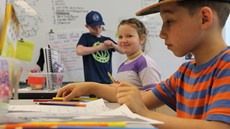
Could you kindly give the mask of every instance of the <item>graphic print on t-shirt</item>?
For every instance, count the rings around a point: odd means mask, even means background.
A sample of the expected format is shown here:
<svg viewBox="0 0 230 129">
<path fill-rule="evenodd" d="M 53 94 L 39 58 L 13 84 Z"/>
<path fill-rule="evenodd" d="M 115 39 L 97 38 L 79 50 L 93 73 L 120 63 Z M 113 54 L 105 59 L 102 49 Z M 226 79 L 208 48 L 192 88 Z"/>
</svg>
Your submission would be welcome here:
<svg viewBox="0 0 230 129">
<path fill-rule="evenodd" d="M 104 50 L 106 51 L 98 51 L 92 54 L 95 60 L 101 63 L 107 63 L 110 59 L 110 55 L 108 50 Z M 94 47 L 99 45 L 101 43 L 99 42 L 95 42 L 93 46 L 94 46 Z"/>
</svg>

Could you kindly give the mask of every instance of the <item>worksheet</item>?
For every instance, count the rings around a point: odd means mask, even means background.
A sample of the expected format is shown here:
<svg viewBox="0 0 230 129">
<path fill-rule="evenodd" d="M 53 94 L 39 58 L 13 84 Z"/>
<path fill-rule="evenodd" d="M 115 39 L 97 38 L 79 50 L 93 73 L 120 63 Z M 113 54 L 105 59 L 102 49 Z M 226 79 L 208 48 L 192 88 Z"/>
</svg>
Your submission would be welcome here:
<svg viewBox="0 0 230 129">
<path fill-rule="evenodd" d="M 99 99 L 94 101 L 85 102 L 86 106 L 85 107 L 69 106 L 65 106 L 47 105 L 41 105 L 37 104 L 31 105 L 10 105 L 9 110 L 9 112 L 39 112 L 64 114 L 73 114 L 73 113 L 77 115 L 82 114 L 94 114 L 103 112 L 111 110 L 105 105 L 105 104 L 103 99 Z M 82 102 L 80 103 L 85 103 L 83 102 Z"/>
<path fill-rule="evenodd" d="M 86 106 L 84 107 L 62 106 L 40 105 L 10 105 L 8 116 L 16 117 L 17 118 L 26 119 L 30 121 L 93 121 L 125 121 L 131 123 L 138 123 L 159 124 L 163 124 L 163 122 L 158 121 L 146 118 L 134 113 L 124 104 L 115 109 L 111 109 L 106 106 L 105 104 L 105 100 L 101 99 L 100 99 L 92 101 L 86 102 L 85 101 Z"/>
</svg>

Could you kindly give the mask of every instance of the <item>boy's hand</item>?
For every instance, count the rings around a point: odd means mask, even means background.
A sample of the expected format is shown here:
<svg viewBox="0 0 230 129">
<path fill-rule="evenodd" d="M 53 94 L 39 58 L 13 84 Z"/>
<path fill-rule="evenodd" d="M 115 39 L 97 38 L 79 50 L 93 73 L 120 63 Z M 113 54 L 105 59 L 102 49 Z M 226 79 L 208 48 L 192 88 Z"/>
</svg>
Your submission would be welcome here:
<svg viewBox="0 0 230 129">
<path fill-rule="evenodd" d="M 103 51 L 108 49 L 108 48 L 104 43 L 100 43 L 97 47 L 98 47 L 99 51 Z"/>
<path fill-rule="evenodd" d="M 116 96 L 118 100 L 118 103 L 122 104 L 126 104 L 130 109 L 131 110 L 136 113 L 140 114 L 144 114 L 142 113 L 149 110 L 147 108 L 144 104 L 142 100 L 141 94 L 138 88 L 138 87 L 135 86 L 129 83 L 125 82 L 120 82 L 117 89 L 117 94 Z"/>
<path fill-rule="evenodd" d="M 105 40 L 103 44 L 108 48 L 114 48 L 114 43 L 110 40 Z"/>
</svg>

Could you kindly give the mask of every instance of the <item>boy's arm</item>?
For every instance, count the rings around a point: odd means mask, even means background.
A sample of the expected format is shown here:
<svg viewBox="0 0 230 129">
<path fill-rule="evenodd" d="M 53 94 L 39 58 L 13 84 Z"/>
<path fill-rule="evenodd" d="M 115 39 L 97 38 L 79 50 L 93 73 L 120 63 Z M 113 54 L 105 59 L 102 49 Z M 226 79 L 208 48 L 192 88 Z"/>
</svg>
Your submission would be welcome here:
<svg viewBox="0 0 230 129">
<path fill-rule="evenodd" d="M 118 45 L 113 43 L 113 48 L 118 52 L 121 54 L 124 54 Z"/>
<path fill-rule="evenodd" d="M 123 54 L 123 53 L 118 45 L 113 42 L 114 41 L 109 40 L 105 40 L 104 42 L 105 46 L 107 46 L 109 48 L 113 48 L 113 49 L 121 54 Z"/>
<path fill-rule="evenodd" d="M 125 54 L 121 51 L 121 49 L 117 44 L 113 44 L 114 49 L 121 54 Z"/>
<path fill-rule="evenodd" d="M 101 43 L 100 45 L 92 47 L 88 47 L 81 45 L 77 45 L 76 50 L 77 55 L 82 56 L 91 54 L 95 52 L 100 51 L 107 50 L 108 49 L 105 45 Z"/>
<path fill-rule="evenodd" d="M 194 119 L 176 118 L 178 117 L 169 116 L 159 113 L 152 111 L 152 108 L 160 106 L 162 103 L 154 94 L 152 91 L 145 92 L 141 94 L 139 91 L 139 89 L 131 84 L 126 83 L 124 82 L 120 82 L 119 86 L 117 89 L 117 95 L 118 103 L 122 104 L 126 104 L 132 111 L 142 116 L 152 119 L 158 120 L 164 122 L 164 124 L 160 125 L 154 125 L 159 127 L 159 129 L 229 129 L 230 125 L 226 123 L 215 121 L 198 120 Z"/>
<path fill-rule="evenodd" d="M 164 124 L 160 125 L 154 125 L 160 128 L 158 129 L 229 129 L 230 127 L 230 125 L 229 124 L 216 121 L 209 121 L 205 120 L 191 119 L 179 118 L 171 116 L 166 115 L 159 113 L 148 110 L 141 112 L 144 114 L 140 114 L 140 115 L 153 119 L 158 120 L 164 122 Z"/>
</svg>

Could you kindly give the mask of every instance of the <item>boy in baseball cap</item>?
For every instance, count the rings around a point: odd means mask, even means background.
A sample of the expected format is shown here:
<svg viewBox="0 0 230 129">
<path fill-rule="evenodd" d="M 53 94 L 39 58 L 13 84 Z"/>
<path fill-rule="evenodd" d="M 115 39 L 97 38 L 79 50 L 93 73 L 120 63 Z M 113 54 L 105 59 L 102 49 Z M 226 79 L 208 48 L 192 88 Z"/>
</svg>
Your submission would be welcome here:
<svg viewBox="0 0 230 129">
<path fill-rule="evenodd" d="M 100 13 L 96 11 L 93 11 L 89 12 L 86 16 L 86 24 L 93 28 L 100 25 L 105 25 L 103 21 L 103 19 Z"/>
<path fill-rule="evenodd" d="M 102 36 L 101 33 L 103 30 L 103 25 L 106 25 L 105 24 L 102 17 L 100 13 L 96 11 L 91 11 L 85 16 L 86 23 L 85 27 L 89 30 L 89 32 L 82 34 L 80 38 L 76 47 L 77 54 L 83 56 L 84 76 L 86 82 L 95 82 L 109 84 L 111 83 L 111 81 L 107 74 L 108 72 L 112 73 L 112 63 L 111 65 L 112 57 L 112 53 L 115 51 L 121 52 L 116 42 L 111 39 L 110 37 Z"/>
</svg>

